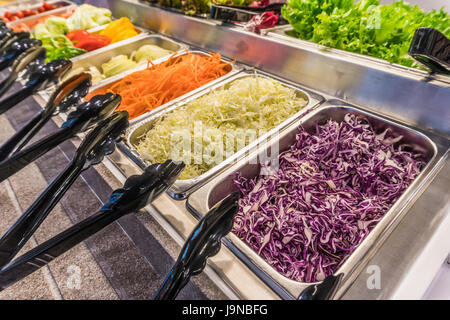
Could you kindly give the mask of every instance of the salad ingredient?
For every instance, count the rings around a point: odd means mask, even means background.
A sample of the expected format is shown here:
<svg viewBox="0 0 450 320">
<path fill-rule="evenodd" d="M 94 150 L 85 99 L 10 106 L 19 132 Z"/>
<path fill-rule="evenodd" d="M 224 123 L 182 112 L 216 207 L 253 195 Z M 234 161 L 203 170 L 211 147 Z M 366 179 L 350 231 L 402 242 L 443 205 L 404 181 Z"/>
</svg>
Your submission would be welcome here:
<svg viewBox="0 0 450 320">
<path fill-rule="evenodd" d="M 103 8 L 99 8 L 88 4 L 83 4 L 77 8 L 73 14 L 67 19 L 67 24 L 70 30 L 85 30 L 93 28 L 110 23 L 111 21 L 111 11 L 107 9 Z"/>
<path fill-rule="evenodd" d="M 172 133 L 182 130 L 188 130 L 190 137 L 190 141 L 195 142 L 196 128 L 200 122 L 203 135 L 202 144 L 203 150 L 227 150 L 227 156 L 230 156 L 253 141 L 257 136 L 270 130 L 306 106 L 308 101 L 298 94 L 296 90 L 285 86 L 280 83 L 270 79 L 257 76 L 248 76 L 243 78 L 235 80 L 221 88 L 213 91 L 198 98 L 184 106 L 165 115 L 148 131 L 144 135 L 136 147 L 138 151 L 152 162 L 159 162 L 167 159 L 182 160 L 187 164 L 179 179 L 188 179 L 196 177 L 208 171 L 224 159 L 215 159 L 215 154 L 210 157 L 207 152 L 202 154 L 202 161 L 195 161 L 194 153 L 182 154 L 179 159 L 174 159 L 173 149 L 178 148 L 172 140 Z M 209 131 L 217 135 L 222 134 L 223 139 L 217 140 L 207 138 L 205 133 Z M 246 133 L 249 129 L 256 133 L 248 139 L 239 134 Z M 238 143 L 240 138 L 243 143 Z"/>
<path fill-rule="evenodd" d="M 74 30 L 67 33 L 67 38 L 72 41 L 75 47 L 83 49 L 87 51 L 92 51 L 103 47 L 110 44 L 111 40 L 109 37 L 102 35 L 98 35 L 92 34 L 84 30 Z"/>
<path fill-rule="evenodd" d="M 212 2 L 215 4 L 219 5 L 236 6 L 247 6 L 251 4 L 254 0 L 213 0 Z"/>
<path fill-rule="evenodd" d="M 282 8 L 282 15 L 292 26 L 295 31 L 292 35 L 305 40 L 312 41 L 321 45 L 371 56 L 409 67 L 417 67 L 421 66 L 409 56 L 408 52 L 415 30 L 420 27 L 434 27 L 450 38 L 450 15 L 443 10 L 426 12 L 416 5 L 411 5 L 403 1 L 397 1 L 388 5 L 380 5 L 379 0 L 362 0 L 356 3 L 352 0 L 288 0 L 287 5 Z"/>
<path fill-rule="evenodd" d="M 278 20 L 278 15 L 276 14 L 272 11 L 266 11 L 260 15 L 254 16 L 249 22 L 245 24 L 244 29 L 253 32 L 257 34 L 260 34 L 262 29 L 264 29 L 271 28 L 275 26 Z"/>
<path fill-rule="evenodd" d="M 26 9 L 12 12 L 7 10 L 1 16 L 0 14 L 0 19 L 4 20 L 4 22 L 8 22 L 17 20 L 26 17 L 34 15 L 61 7 L 63 5 L 58 5 L 58 6 L 45 2 L 43 2 L 42 6 L 39 7 L 35 10 Z"/>
<path fill-rule="evenodd" d="M 303 282 L 321 281 L 328 275 L 333 274 L 343 262 L 358 246 L 382 218 L 417 176 L 425 165 L 422 155 L 411 150 L 411 146 L 401 143 L 403 137 L 391 134 L 389 129 L 377 133 L 367 119 L 348 113 L 342 122 L 329 121 L 322 125 L 316 124 L 316 133 L 310 134 L 301 127 L 291 148 L 279 155 L 279 166 L 277 170 L 263 165 L 265 174 L 248 179 L 238 174 L 234 176 L 234 183 L 243 195 L 239 203 L 240 208 L 235 218 L 233 232 L 279 272 L 292 280 Z"/>
<path fill-rule="evenodd" d="M 119 19 L 112 22 L 108 24 L 106 28 L 102 30 L 99 34 L 100 35 L 106 36 L 111 39 L 112 44 L 113 43 L 130 38 L 134 36 L 139 35 L 138 34 L 134 26 L 127 17 L 123 17 Z"/>
<path fill-rule="evenodd" d="M 188 53 L 176 57 L 172 55 L 168 60 L 156 65 L 153 65 L 144 70 L 135 72 L 112 84 L 98 89 L 87 95 L 86 100 L 89 100 L 92 96 L 109 92 L 121 95 L 123 101 L 117 110 L 125 110 L 129 113 L 130 119 L 152 110 L 178 97 L 228 73 L 231 69 L 230 63 L 222 62 L 220 54 L 213 54 L 209 56 Z"/>
<path fill-rule="evenodd" d="M 120 73 L 124 71 L 129 70 L 137 66 L 136 62 L 130 59 L 125 55 L 120 55 L 111 59 L 109 62 L 102 64 L 103 75 L 106 77 L 110 77 Z"/>
<path fill-rule="evenodd" d="M 156 45 L 150 44 L 146 44 L 148 45 L 144 45 L 137 50 L 132 56 L 138 64 L 139 63 L 146 62 L 149 60 L 155 60 L 162 57 L 166 56 L 172 53 L 170 50 L 167 50 Z"/>
</svg>

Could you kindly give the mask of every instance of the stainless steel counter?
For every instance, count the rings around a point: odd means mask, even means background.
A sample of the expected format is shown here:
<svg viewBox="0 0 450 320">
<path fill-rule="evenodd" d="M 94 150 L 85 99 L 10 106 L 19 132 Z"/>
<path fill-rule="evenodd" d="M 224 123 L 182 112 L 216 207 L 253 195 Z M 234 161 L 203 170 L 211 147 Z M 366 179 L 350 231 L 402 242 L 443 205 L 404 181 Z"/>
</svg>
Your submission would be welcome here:
<svg viewBox="0 0 450 320">
<path fill-rule="evenodd" d="M 432 135 L 441 150 L 428 179 L 408 201 L 399 220 L 378 239 L 376 245 L 365 256 L 355 276 L 338 295 L 341 299 L 377 299 L 420 298 L 450 250 L 450 202 L 447 189 L 450 181 L 449 139 L 450 129 L 450 79 L 442 76 L 431 76 L 425 72 L 362 57 L 323 49 L 312 44 L 304 44 L 286 39 L 260 36 L 246 32 L 236 27 L 231 28 L 214 21 L 189 17 L 162 10 L 134 0 L 109 0 L 114 16 L 127 16 L 139 25 L 178 41 L 197 47 L 218 52 L 241 63 L 254 66 L 320 93 L 327 99 L 336 99 L 359 106 Z M 224 246 L 218 255 L 210 260 L 206 273 L 230 298 L 255 299 L 290 298 L 284 294 L 278 295 L 237 256 Z M 182 243 L 195 225 L 196 219 L 187 211 L 185 201 L 176 201 L 165 195 L 146 209 L 178 243 Z M 141 170 L 121 152 L 116 152 L 106 164 L 114 174 L 121 179 Z M 371 284 L 373 277 L 379 275 L 380 287 Z"/>
</svg>

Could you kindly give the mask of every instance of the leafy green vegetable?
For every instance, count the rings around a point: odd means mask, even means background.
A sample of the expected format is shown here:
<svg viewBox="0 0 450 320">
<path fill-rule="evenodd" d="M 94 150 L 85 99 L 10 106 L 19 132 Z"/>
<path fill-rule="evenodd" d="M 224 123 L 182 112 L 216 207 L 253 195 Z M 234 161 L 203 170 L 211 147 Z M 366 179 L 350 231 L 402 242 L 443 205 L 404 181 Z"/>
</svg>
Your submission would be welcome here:
<svg viewBox="0 0 450 320">
<path fill-rule="evenodd" d="M 352 0 L 288 0 L 287 5 L 282 8 L 282 13 L 292 26 L 297 37 L 330 47 L 371 56 L 409 67 L 416 67 L 420 66 L 408 55 L 409 47 L 416 29 L 420 27 L 432 27 L 437 29 L 450 38 L 450 15 L 442 10 L 433 10 L 427 13 L 418 6 L 409 4 L 403 1 L 397 1 L 389 5 L 380 5 L 379 0 L 362 0 L 354 5 Z"/>
<path fill-rule="evenodd" d="M 67 23 L 69 30 L 86 30 L 107 24 L 111 22 L 111 11 L 107 9 L 103 8 L 99 8 L 88 4 L 83 4 L 76 9 L 72 16 L 67 19 Z"/>
<path fill-rule="evenodd" d="M 242 6 L 247 6 L 253 2 L 255 0 L 213 0 L 212 2 L 215 4 L 221 5 L 225 5 Z"/>
</svg>

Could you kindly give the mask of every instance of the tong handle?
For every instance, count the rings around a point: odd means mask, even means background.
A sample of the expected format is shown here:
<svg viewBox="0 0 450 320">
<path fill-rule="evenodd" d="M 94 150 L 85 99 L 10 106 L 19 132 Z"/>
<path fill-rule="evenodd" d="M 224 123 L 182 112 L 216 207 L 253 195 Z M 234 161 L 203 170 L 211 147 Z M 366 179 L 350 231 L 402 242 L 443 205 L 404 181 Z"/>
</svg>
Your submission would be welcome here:
<svg viewBox="0 0 450 320">
<path fill-rule="evenodd" d="M 331 275 L 327 276 L 321 283 L 317 284 L 311 285 L 302 291 L 299 296 L 297 300 L 328 300 L 332 299 L 336 292 L 342 279 L 343 275 L 342 273 L 335 276 Z"/>
<path fill-rule="evenodd" d="M 160 287 L 154 297 L 155 300 L 173 300 L 188 282 L 192 275 L 196 275 L 202 272 L 206 265 L 207 259 L 215 255 L 219 252 L 221 245 L 221 239 L 232 230 L 234 216 L 237 212 L 239 207 L 238 202 L 239 198 L 239 194 L 235 192 L 231 194 L 216 205 L 201 219 L 186 241 L 182 249 L 177 261 Z"/>
<path fill-rule="evenodd" d="M 31 205 L 16 221 L 0 240 L 0 268 L 9 263 L 25 244 L 40 225 L 45 219 L 57 203 L 78 177 L 82 171 L 82 167 L 71 162 L 50 184 Z"/>
<path fill-rule="evenodd" d="M 91 236 L 122 216 L 127 212 L 116 211 L 111 213 L 99 211 L 98 212 L 71 227 L 52 238 L 34 248 L 17 259 L 5 267 L 0 272 L 0 290 L 2 290 L 46 265 L 56 258 Z"/>
<path fill-rule="evenodd" d="M 62 128 L 57 131 L 38 141 L 26 148 L 20 151 L 15 153 L 0 163 L 0 182 L 6 179 L 19 171 L 64 141 L 74 136 L 76 132 L 73 128 L 67 127 L 66 128 Z"/>
<path fill-rule="evenodd" d="M 418 28 L 415 33 L 409 50 L 409 55 L 422 64 L 429 68 L 433 74 L 434 73 L 450 74 L 450 41 L 444 34 L 433 28 Z"/>
<path fill-rule="evenodd" d="M 0 270 L 0 291 L 42 267 L 57 257 L 126 214 L 137 211 L 156 198 L 170 187 L 179 175 L 184 167 L 184 164 L 169 160 L 162 164 L 154 164 L 148 167 L 141 175 L 129 177 L 122 188 L 113 191 L 108 202 L 98 212 L 64 231 L 36 247 L 15 260 Z"/>
<path fill-rule="evenodd" d="M 33 137 L 36 132 L 46 123 L 43 120 L 44 112 L 43 110 L 39 112 L 26 124 L 10 138 L 0 147 L 0 163 L 8 157 L 15 149 L 18 150 Z"/>
</svg>

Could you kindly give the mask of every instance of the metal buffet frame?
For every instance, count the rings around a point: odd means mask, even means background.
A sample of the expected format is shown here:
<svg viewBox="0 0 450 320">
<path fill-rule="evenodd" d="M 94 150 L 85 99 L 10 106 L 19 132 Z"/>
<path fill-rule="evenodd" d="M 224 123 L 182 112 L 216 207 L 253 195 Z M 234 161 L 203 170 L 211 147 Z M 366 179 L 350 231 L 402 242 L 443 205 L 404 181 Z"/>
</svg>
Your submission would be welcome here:
<svg viewBox="0 0 450 320">
<path fill-rule="evenodd" d="M 296 120 L 302 122 L 332 105 L 366 114 L 426 140 L 432 153 L 426 168 L 394 206 L 376 228 L 377 232 L 370 235 L 341 268 L 346 275 L 334 298 L 373 299 L 420 298 L 449 252 L 450 216 L 450 203 L 448 192 L 450 175 L 450 78 L 392 64 L 380 60 L 335 50 L 324 50 L 320 46 L 269 32 L 264 36 L 252 34 L 239 27 L 224 26 L 218 21 L 187 16 L 159 8 L 137 0 L 108 0 L 114 17 L 126 16 L 139 26 L 193 50 L 215 51 L 230 59 L 292 84 L 296 87 L 324 98 L 326 102 Z M 295 299 L 301 288 L 296 285 L 292 286 L 281 280 L 243 246 L 238 245 L 232 235 L 223 240 L 224 245 L 218 255 L 210 259 L 204 271 L 226 295 L 234 299 Z M 145 208 L 167 232 L 181 245 L 195 225 L 199 216 L 208 208 L 203 202 L 209 196 L 207 192 L 230 172 L 243 164 L 243 157 L 254 155 L 257 149 L 249 149 L 235 161 L 228 163 L 199 185 L 186 200 L 174 200 L 167 193 Z M 119 149 L 104 161 L 106 165 L 119 180 L 142 171 L 143 162 L 126 142 L 119 145 Z M 367 267 L 375 265 L 382 269 L 382 287 L 379 291 L 367 287 Z M 181 104 L 210 87 L 219 86 L 222 79 L 175 100 L 172 105 Z M 132 127 L 143 125 L 146 115 Z M 266 146 L 269 142 L 259 141 L 258 148 Z M 281 134 L 293 126 L 295 122 L 290 122 Z M 41 105 L 46 100 L 38 95 Z M 101 52 L 110 50 L 106 46 Z M 187 201 L 192 212 L 187 209 Z"/>
</svg>

